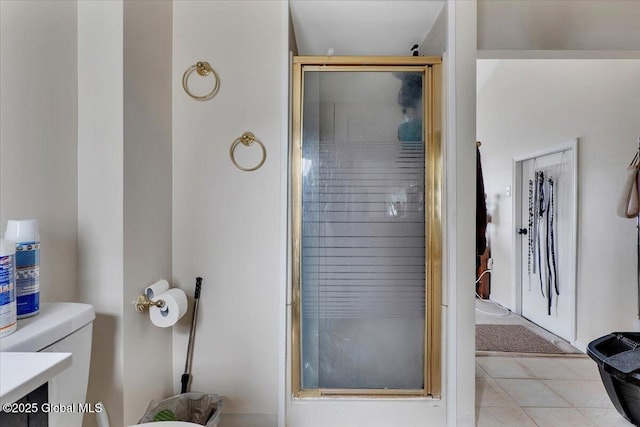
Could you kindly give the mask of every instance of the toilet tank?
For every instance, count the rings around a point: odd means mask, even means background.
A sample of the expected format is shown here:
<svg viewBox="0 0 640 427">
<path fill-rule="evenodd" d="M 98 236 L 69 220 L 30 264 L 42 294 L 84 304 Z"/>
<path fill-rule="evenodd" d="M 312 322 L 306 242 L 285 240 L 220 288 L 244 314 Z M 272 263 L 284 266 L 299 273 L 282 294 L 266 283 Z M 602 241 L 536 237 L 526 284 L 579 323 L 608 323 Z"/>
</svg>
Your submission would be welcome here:
<svg viewBox="0 0 640 427">
<path fill-rule="evenodd" d="M 41 305 L 40 313 L 36 316 L 18 320 L 17 331 L 10 335 L 0 339 L 0 352 L 72 352 L 72 365 L 48 383 L 48 402 L 53 405 L 58 404 L 67 408 L 72 405 L 73 411 L 55 412 L 49 412 L 49 427 L 78 427 L 82 426 L 83 410 L 79 405 L 85 405 L 90 362 L 92 331 L 92 323 L 95 318 L 95 312 L 92 305 L 77 303 L 46 303 Z"/>
</svg>

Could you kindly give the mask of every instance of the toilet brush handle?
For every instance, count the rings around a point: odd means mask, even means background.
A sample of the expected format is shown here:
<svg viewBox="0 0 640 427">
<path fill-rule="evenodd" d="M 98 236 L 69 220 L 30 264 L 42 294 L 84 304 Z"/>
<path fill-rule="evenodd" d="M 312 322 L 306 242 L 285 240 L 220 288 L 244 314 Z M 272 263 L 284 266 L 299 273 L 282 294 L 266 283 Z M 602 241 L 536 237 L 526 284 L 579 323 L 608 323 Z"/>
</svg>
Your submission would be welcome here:
<svg viewBox="0 0 640 427">
<path fill-rule="evenodd" d="M 183 394 L 187 392 L 188 385 L 190 380 L 190 374 L 186 373 L 183 373 L 181 377 L 181 394 Z"/>
<path fill-rule="evenodd" d="M 196 282 L 194 300 L 194 306 L 192 315 L 192 319 L 188 342 L 187 353 L 185 365 L 185 371 L 181 378 L 181 393 L 186 393 L 188 390 L 188 386 L 190 379 L 191 368 L 193 353 L 193 347 L 197 317 L 198 308 L 199 304 L 202 279 L 201 277 L 196 277 Z"/>
</svg>

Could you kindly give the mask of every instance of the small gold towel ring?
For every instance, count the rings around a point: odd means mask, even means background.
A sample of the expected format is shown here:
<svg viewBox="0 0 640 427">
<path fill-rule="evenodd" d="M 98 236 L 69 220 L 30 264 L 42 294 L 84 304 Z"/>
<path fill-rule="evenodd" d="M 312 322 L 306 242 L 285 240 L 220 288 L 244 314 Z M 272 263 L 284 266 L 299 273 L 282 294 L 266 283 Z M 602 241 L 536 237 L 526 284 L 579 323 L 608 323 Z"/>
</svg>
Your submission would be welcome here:
<svg viewBox="0 0 640 427">
<path fill-rule="evenodd" d="M 183 88 L 188 95 L 197 100 L 204 101 L 213 97 L 217 94 L 220 84 L 220 80 L 218 75 L 208 62 L 200 61 L 188 68 L 183 75 L 182 82 Z M 189 90 L 188 83 L 188 78 L 195 70 L 201 76 L 205 77 L 211 74 L 214 79 L 214 87 L 210 92 L 204 95 L 195 95 Z"/>
<path fill-rule="evenodd" d="M 244 132 L 241 137 L 234 140 L 230 148 L 229 154 L 232 161 L 235 166 L 239 169 L 243 171 L 252 171 L 256 170 L 261 167 L 264 163 L 267 155 L 265 147 L 262 142 L 255 137 L 253 133 L 249 132 Z M 239 165 L 236 160 L 234 154 L 236 147 L 241 143 L 245 146 L 249 147 L 255 142 L 257 142 L 262 150 L 262 157 L 259 163 L 255 166 L 251 168 L 246 168 Z"/>
</svg>

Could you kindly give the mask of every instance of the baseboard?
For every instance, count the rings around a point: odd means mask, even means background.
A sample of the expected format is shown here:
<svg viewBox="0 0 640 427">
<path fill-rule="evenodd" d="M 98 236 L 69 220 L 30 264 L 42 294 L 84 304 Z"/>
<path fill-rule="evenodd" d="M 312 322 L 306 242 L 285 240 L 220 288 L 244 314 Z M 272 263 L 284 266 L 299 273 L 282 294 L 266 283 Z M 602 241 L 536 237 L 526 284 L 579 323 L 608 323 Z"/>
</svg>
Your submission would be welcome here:
<svg viewBox="0 0 640 427">
<path fill-rule="evenodd" d="M 583 343 L 578 341 L 574 341 L 576 342 L 571 343 L 572 346 L 581 351 L 581 352 L 586 354 L 587 350 L 587 345 L 586 345 Z"/>
<path fill-rule="evenodd" d="M 277 415 L 273 414 L 243 414 L 225 413 L 223 412 L 221 419 L 221 424 L 228 427 L 277 427 Z"/>
<path fill-rule="evenodd" d="M 475 417 L 464 417 L 458 416 L 456 422 L 456 427 L 472 427 L 476 426 Z"/>
</svg>

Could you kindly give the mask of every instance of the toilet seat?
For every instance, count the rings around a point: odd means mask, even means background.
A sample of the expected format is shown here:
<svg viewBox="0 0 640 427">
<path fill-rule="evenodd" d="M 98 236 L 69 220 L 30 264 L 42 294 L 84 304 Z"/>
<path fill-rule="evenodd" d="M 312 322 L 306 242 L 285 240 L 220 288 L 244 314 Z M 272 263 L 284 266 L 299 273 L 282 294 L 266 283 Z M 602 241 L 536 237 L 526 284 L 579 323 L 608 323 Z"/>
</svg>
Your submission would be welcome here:
<svg viewBox="0 0 640 427">
<path fill-rule="evenodd" d="M 179 421 L 162 421 L 158 422 L 154 422 L 138 424 L 128 427 L 184 427 L 188 427 L 199 426 L 201 425 L 189 422 Z"/>
</svg>

